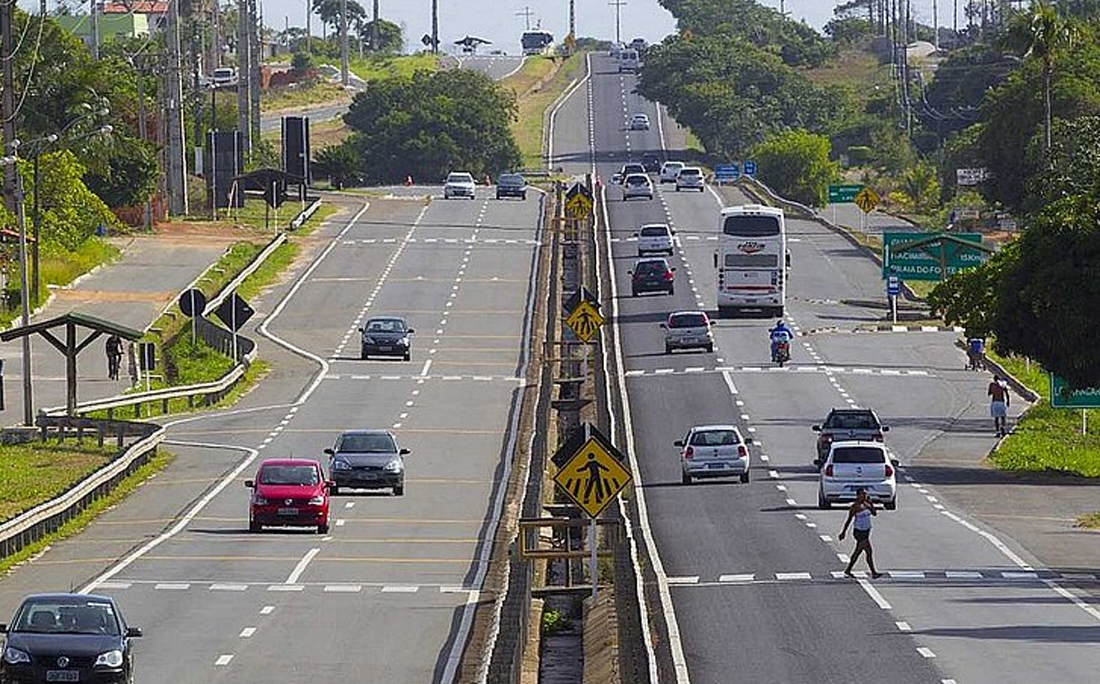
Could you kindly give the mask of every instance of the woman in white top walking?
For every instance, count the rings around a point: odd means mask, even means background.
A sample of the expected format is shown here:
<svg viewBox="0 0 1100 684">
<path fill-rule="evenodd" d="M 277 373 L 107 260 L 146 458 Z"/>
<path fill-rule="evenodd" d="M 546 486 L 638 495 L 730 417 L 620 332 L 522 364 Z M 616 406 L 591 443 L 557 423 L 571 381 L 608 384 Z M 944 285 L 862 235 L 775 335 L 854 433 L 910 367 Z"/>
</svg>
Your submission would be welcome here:
<svg viewBox="0 0 1100 684">
<path fill-rule="evenodd" d="M 861 553 L 865 553 L 867 564 L 871 572 L 871 577 L 876 579 L 881 577 L 881 573 L 877 572 L 873 559 L 873 552 L 870 541 L 870 534 L 872 526 L 871 517 L 877 515 L 877 509 L 864 488 L 858 488 L 856 494 L 856 499 L 850 507 L 848 512 L 848 516 L 839 535 L 840 540 L 844 539 L 849 525 L 853 523 L 853 535 L 856 541 L 856 546 L 849 563 L 844 573 L 846 577 L 853 577 L 852 570 Z"/>
</svg>

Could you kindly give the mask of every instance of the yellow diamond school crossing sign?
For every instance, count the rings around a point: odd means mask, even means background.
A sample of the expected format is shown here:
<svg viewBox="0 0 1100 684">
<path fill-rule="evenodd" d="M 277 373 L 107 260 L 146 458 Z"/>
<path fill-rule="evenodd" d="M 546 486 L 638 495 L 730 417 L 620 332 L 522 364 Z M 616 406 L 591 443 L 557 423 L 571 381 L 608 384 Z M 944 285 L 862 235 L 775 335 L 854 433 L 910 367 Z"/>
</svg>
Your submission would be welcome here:
<svg viewBox="0 0 1100 684">
<path fill-rule="evenodd" d="M 595 437 L 591 437 L 582 445 L 557 473 L 555 481 L 581 509 L 593 518 L 598 516 L 632 480 L 631 474 L 615 456 Z"/>
<path fill-rule="evenodd" d="M 579 339 L 586 343 L 591 340 L 606 321 L 595 306 L 591 302 L 581 299 L 569 313 L 566 322 Z"/>
<path fill-rule="evenodd" d="M 875 209 L 881 200 L 880 196 L 870 187 L 865 187 L 855 196 L 854 201 L 864 213 L 869 213 Z"/>
</svg>

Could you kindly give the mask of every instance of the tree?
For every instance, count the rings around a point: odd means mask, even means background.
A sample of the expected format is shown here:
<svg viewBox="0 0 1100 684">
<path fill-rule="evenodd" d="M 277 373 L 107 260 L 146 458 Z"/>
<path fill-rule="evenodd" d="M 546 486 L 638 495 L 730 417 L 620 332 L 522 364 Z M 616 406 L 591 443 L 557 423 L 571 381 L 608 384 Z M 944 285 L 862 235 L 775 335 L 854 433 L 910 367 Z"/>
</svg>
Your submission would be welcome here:
<svg viewBox="0 0 1100 684">
<path fill-rule="evenodd" d="M 87 188 L 83 180 L 86 169 L 69 149 L 43 154 L 39 157 L 40 170 L 37 189 L 33 181 L 31 164 L 22 164 L 20 168 L 27 193 L 27 207 L 34 206 L 34 192 L 39 194 L 38 202 L 41 212 L 40 227 L 40 238 L 44 245 L 53 244 L 68 250 L 74 250 L 95 233 L 99 225 L 116 226 L 122 225 L 102 200 Z"/>
<path fill-rule="evenodd" d="M 314 165 L 318 175 L 328 177 L 333 189 L 340 190 L 347 185 L 355 185 L 359 177 L 361 160 L 354 144 L 346 140 L 340 144 L 327 146 L 319 151 L 314 160 Z"/>
<path fill-rule="evenodd" d="M 518 167 L 521 157 L 510 127 L 517 115 L 515 94 L 483 74 L 469 70 L 457 69 L 434 73 L 419 71 L 411 77 L 395 77 L 370 81 L 355 97 L 343 119 L 354 132 L 350 139 L 362 161 L 362 174 L 369 182 L 402 182 L 408 176 L 433 180 L 442 179 L 451 169 L 468 171 L 478 177 Z"/>
<path fill-rule="evenodd" d="M 1100 187 L 1100 116 L 1086 116 L 1069 121 L 1058 119 L 1054 121 L 1052 146 L 1047 150 L 1041 150 L 1039 145 L 1032 144 L 1028 154 L 1028 175 L 1026 183 L 1028 201 L 1026 207 L 1033 209 L 1039 209 L 1066 197 L 1087 194 Z"/>
<path fill-rule="evenodd" d="M 319 16 L 324 24 L 332 27 L 334 32 L 339 31 L 341 24 L 341 3 L 346 1 L 347 20 L 349 31 L 349 36 L 352 35 L 352 27 L 364 20 L 366 16 L 364 8 L 355 0 L 312 0 L 313 12 Z"/>
<path fill-rule="evenodd" d="M 753 155 L 757 162 L 761 181 L 768 185 L 781 196 L 812 206 L 824 206 L 827 196 L 827 186 L 839 176 L 839 164 L 830 160 L 830 143 L 828 138 L 802 130 L 794 130 L 775 134 L 754 148 Z"/>
<path fill-rule="evenodd" d="M 112 135 L 105 143 L 95 146 L 94 161 L 85 175 L 84 180 L 88 188 L 97 195 L 110 207 L 129 207 L 141 204 L 150 198 L 156 189 L 159 170 L 154 143 L 126 136 Z"/>
<path fill-rule="evenodd" d="M 379 18 L 378 23 L 378 46 L 371 43 L 373 37 L 374 21 L 365 21 L 359 25 L 359 38 L 374 54 L 398 54 L 403 48 L 403 37 L 401 27 L 395 23 Z"/>
<path fill-rule="evenodd" d="M 935 167 L 928 163 L 923 161 L 914 164 L 904 171 L 901 178 L 901 188 L 914 209 L 921 210 L 927 208 L 929 204 L 938 201 L 940 190 Z"/>
<path fill-rule="evenodd" d="M 1100 386 L 1100 334 L 1096 325 L 1096 311 L 1100 309 L 1100 278 L 1096 278 L 1100 255 L 1100 205 L 1095 194 L 1072 196 L 1054 203 L 1035 216 L 1017 242 L 1017 258 L 1006 264 L 998 282 L 993 326 L 998 351 L 1015 353 L 1029 357 L 1076 388 Z"/>
<path fill-rule="evenodd" d="M 1019 253 L 1015 243 L 1011 243 L 977 268 L 961 272 L 936 285 L 926 299 L 931 311 L 936 315 L 941 316 L 948 325 L 964 327 L 966 336 L 990 337 L 994 333 L 999 285 L 1005 269 L 1013 264 Z"/>
</svg>

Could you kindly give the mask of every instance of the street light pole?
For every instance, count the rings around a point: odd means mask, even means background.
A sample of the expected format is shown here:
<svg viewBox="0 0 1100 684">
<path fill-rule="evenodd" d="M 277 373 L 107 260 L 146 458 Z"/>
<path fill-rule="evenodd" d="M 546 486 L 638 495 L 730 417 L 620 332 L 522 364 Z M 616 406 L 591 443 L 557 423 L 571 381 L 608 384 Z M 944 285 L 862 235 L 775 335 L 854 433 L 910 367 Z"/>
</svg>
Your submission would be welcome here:
<svg viewBox="0 0 1100 684">
<path fill-rule="evenodd" d="M 21 278 L 21 319 L 22 327 L 29 327 L 30 312 L 28 278 L 28 257 L 26 228 L 24 212 L 24 190 L 18 167 L 18 157 L 19 139 L 10 142 L 10 156 L 3 159 L 4 165 L 10 165 L 14 174 L 14 199 L 19 237 L 19 243 Z M 29 335 L 21 336 L 22 354 L 24 424 L 31 427 L 34 423 L 31 372 L 31 348 Z"/>
<path fill-rule="evenodd" d="M 624 0 L 615 0 L 609 3 L 610 5 L 615 7 L 615 28 L 616 44 L 621 44 L 622 40 L 621 39 L 620 23 L 621 17 L 621 7 L 627 4 Z"/>
</svg>

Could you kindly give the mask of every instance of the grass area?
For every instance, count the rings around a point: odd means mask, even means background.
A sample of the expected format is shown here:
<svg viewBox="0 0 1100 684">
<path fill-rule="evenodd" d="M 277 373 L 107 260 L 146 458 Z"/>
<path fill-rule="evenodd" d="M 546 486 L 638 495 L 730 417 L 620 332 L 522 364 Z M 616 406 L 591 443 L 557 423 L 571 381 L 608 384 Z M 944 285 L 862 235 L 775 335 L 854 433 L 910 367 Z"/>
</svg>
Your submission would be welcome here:
<svg viewBox="0 0 1100 684">
<path fill-rule="evenodd" d="M 1003 358 L 990 351 L 989 356 L 1004 366 L 1007 371 L 1041 396 L 1040 402 L 1026 412 L 1018 421 L 1013 431 L 990 457 L 997 467 L 1005 470 L 1069 474 L 1090 477 L 1100 477 L 1100 428 L 1100 410 L 1088 410 L 1088 421 L 1091 427 L 1088 434 L 1081 434 L 1081 410 L 1051 408 L 1049 401 L 1049 385 L 1046 372 L 1037 364 L 1015 357 Z"/>
<path fill-rule="evenodd" d="M 106 464 L 117 451 L 114 447 L 108 445 L 101 447 L 73 442 L 33 442 L 28 444 L 0 445 L 0 520 L 8 520 L 42 502 L 55 497 L 66 491 L 78 482 Z"/>
<path fill-rule="evenodd" d="M 39 298 L 31 303 L 32 310 L 44 303 L 50 294 L 48 285 L 62 286 L 67 285 L 80 276 L 100 265 L 114 260 L 119 255 L 119 250 L 104 240 L 93 236 L 88 239 L 75 250 L 68 250 L 58 245 L 43 244 L 40 252 L 39 287 Z M 5 327 L 21 315 L 20 303 L 21 275 L 17 259 L 13 259 L 11 266 L 6 273 L 8 277 L 4 300 L 7 305 L 0 308 L 0 327 Z"/>
<path fill-rule="evenodd" d="M 109 494 L 96 500 L 77 516 L 73 518 L 56 531 L 25 547 L 18 552 L 0 560 L 0 573 L 5 572 L 11 568 L 24 562 L 40 553 L 51 544 L 70 537 L 78 533 L 86 527 L 100 514 L 116 505 L 132 493 L 136 488 L 150 477 L 165 468 L 173 459 L 173 455 L 159 449 L 156 455 L 126 478 Z"/>
<path fill-rule="evenodd" d="M 546 78 L 551 71 L 546 67 L 553 61 L 549 58 L 529 59 L 523 68 L 513 76 L 503 82 L 507 86 L 514 83 L 513 89 L 524 83 L 532 83 L 525 91 L 517 93 L 519 111 L 517 120 L 512 124 L 512 130 L 521 151 L 523 167 L 533 169 L 541 169 L 543 165 L 543 142 L 545 113 L 578 75 L 584 62 L 584 53 L 578 53 L 563 61 L 547 84 L 536 88 L 539 78 Z M 534 76 L 543 71 L 542 77 Z"/>
<path fill-rule="evenodd" d="M 264 91 L 261 103 L 262 113 L 269 114 L 319 104 L 337 103 L 352 100 L 349 95 L 341 86 L 322 80 L 314 82 L 294 84 L 290 86 Z"/>
<path fill-rule="evenodd" d="M 837 58 L 821 66 L 804 72 L 809 79 L 819 86 L 844 86 L 853 87 L 854 93 L 865 102 L 877 87 L 890 87 L 889 66 L 881 64 L 877 58 L 865 49 L 847 48 L 840 53 Z M 859 84 L 858 89 L 853 86 Z"/>
<path fill-rule="evenodd" d="M 367 81 L 396 76 L 409 77 L 417 71 L 427 70 L 433 72 L 439 70 L 439 57 L 424 53 L 411 55 L 350 57 L 349 66 L 350 71 L 360 78 Z"/>
</svg>

